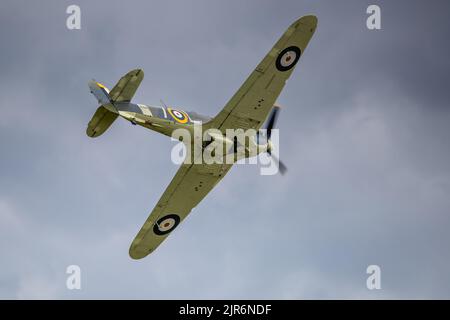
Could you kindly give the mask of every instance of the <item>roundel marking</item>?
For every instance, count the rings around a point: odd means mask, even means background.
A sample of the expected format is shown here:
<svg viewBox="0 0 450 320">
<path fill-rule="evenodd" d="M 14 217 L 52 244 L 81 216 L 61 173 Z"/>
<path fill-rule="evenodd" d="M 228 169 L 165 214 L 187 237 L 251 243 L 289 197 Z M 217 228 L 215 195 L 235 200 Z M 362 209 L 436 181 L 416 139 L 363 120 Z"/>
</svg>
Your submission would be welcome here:
<svg viewBox="0 0 450 320">
<path fill-rule="evenodd" d="M 170 214 L 160 218 L 154 225 L 153 230 L 154 233 L 158 235 L 165 235 L 169 233 L 175 229 L 179 223 L 180 222 L 180 218 L 178 215 L 174 214 Z"/>
<path fill-rule="evenodd" d="M 285 71 L 289 70 L 295 66 L 295 65 L 298 61 L 301 55 L 301 49 L 295 46 L 290 46 L 281 51 L 276 60 L 276 68 L 280 71 Z"/>
<path fill-rule="evenodd" d="M 186 112 L 170 108 L 167 108 L 167 110 L 174 120 L 178 122 L 179 123 L 184 124 L 188 122 L 189 120 L 189 118 Z"/>
</svg>

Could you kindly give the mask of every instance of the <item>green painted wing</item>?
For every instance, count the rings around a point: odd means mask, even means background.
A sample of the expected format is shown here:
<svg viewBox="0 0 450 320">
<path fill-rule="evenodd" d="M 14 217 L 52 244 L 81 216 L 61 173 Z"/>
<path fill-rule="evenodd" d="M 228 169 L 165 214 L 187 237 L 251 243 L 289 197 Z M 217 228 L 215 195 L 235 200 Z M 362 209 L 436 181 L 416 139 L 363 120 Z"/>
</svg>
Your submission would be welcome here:
<svg viewBox="0 0 450 320">
<path fill-rule="evenodd" d="M 132 243 L 129 252 L 130 256 L 135 259 L 143 258 L 156 249 L 176 227 L 178 223 L 182 222 L 195 206 L 205 197 L 230 169 L 232 165 L 226 165 L 214 164 L 210 165 L 202 164 L 182 164 L 178 171 L 142 227 Z M 174 215 L 179 217 L 179 221 L 172 228 L 166 229 L 157 221 L 162 221 L 162 223 L 172 223 Z"/>
<path fill-rule="evenodd" d="M 300 57 L 303 53 L 313 35 L 317 25 L 317 18 L 314 16 L 304 16 L 293 23 L 286 31 L 247 79 L 244 83 L 222 110 L 216 117 L 205 125 L 211 128 L 219 128 L 223 133 L 227 129 L 259 129 L 264 122 L 277 99 Z M 300 51 L 298 58 L 294 55 L 290 56 L 288 51 L 286 55 L 283 55 L 284 50 L 288 49 L 296 46 Z M 285 61 L 290 58 L 293 60 Z"/>
</svg>

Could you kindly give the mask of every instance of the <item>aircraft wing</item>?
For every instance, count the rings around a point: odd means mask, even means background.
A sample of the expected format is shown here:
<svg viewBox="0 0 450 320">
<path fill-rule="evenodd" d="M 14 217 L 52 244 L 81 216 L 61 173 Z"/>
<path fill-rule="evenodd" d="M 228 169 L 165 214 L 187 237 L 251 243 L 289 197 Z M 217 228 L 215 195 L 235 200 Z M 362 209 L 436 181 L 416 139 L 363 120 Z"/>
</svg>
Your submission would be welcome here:
<svg viewBox="0 0 450 320">
<path fill-rule="evenodd" d="M 277 99 L 300 57 L 303 53 L 313 35 L 317 25 L 317 18 L 314 16 L 304 16 L 293 23 L 264 58 L 218 115 L 205 125 L 211 128 L 219 128 L 224 134 L 226 129 L 253 129 L 258 130 L 264 122 Z"/>
<path fill-rule="evenodd" d="M 223 177 L 229 170 L 232 165 L 226 164 L 182 164 L 175 176 L 165 191 L 135 238 L 130 247 L 129 254 L 134 259 L 141 259 L 156 249 L 177 226 L 191 211 L 213 188 Z"/>
</svg>

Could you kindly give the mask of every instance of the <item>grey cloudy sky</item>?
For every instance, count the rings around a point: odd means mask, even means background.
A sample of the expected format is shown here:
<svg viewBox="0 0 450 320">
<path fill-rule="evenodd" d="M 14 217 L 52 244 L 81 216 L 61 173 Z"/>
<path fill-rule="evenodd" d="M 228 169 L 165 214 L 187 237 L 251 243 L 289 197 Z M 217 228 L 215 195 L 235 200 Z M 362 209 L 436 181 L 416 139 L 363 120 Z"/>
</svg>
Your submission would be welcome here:
<svg viewBox="0 0 450 320">
<path fill-rule="evenodd" d="M 0 1 L 0 298 L 437 298 L 450 298 L 450 151 L 450 89 L 449 2 L 439 1 L 198 1 L 67 1 Z M 318 15 L 318 29 L 278 102 L 284 106 L 279 121 L 282 157 L 289 168 L 287 176 L 260 176 L 258 166 L 235 166 L 226 177 L 154 254 L 137 262 L 128 257 L 129 244 L 177 170 L 169 155 L 174 142 L 156 133 L 118 121 L 101 138 L 89 139 L 84 130 L 97 105 L 86 84 L 92 77 L 111 87 L 127 71 L 138 66 L 147 74 L 135 97 L 136 102 L 158 105 L 160 98 L 173 105 L 211 115 L 216 115 L 291 22 L 305 14 Z M 367 5 L 375 3 L 382 9 L 382 31 L 369 31 L 365 26 Z M 65 286 L 67 265 L 76 264 L 82 268 L 82 291 L 68 291 Z M 70 31 L 66 28 L 66 7 L 74 2 L 82 8 L 82 30 Z M 366 287 L 366 266 L 377 263 L 382 269 L 382 290 L 369 291 Z"/>
</svg>

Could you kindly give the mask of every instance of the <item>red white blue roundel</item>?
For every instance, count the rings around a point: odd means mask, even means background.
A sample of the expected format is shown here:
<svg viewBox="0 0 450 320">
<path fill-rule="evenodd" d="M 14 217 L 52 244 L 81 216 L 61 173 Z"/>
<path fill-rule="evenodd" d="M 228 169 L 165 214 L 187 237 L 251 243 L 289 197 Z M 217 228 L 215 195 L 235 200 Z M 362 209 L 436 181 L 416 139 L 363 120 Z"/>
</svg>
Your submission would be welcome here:
<svg viewBox="0 0 450 320">
<path fill-rule="evenodd" d="M 276 68 L 280 71 L 285 71 L 289 70 L 293 67 L 294 67 L 300 57 L 301 53 L 301 49 L 295 46 L 291 46 L 281 51 L 276 60 Z"/>
<path fill-rule="evenodd" d="M 178 215 L 174 214 L 170 214 L 158 219 L 153 228 L 153 232 L 158 235 L 164 235 L 169 233 L 174 229 L 176 228 L 180 221 L 180 217 Z"/>
</svg>

